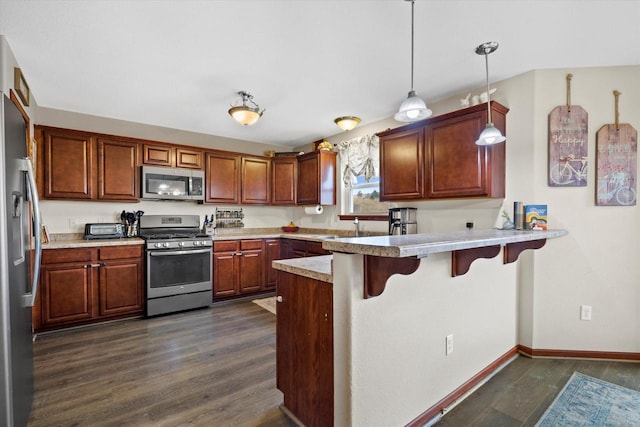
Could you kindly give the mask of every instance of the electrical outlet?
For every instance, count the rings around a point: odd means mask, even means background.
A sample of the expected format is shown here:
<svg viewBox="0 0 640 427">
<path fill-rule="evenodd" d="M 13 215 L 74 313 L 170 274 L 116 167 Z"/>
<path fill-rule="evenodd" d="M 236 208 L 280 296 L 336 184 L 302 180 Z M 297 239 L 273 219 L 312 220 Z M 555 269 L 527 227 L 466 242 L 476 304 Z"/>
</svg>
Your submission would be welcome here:
<svg viewBox="0 0 640 427">
<path fill-rule="evenodd" d="M 446 336 L 446 344 L 445 355 L 450 355 L 453 351 L 453 334 L 450 334 Z"/>
<path fill-rule="evenodd" d="M 580 319 L 584 321 L 588 321 L 592 320 L 592 307 L 587 305 L 581 305 L 580 310 Z"/>
</svg>

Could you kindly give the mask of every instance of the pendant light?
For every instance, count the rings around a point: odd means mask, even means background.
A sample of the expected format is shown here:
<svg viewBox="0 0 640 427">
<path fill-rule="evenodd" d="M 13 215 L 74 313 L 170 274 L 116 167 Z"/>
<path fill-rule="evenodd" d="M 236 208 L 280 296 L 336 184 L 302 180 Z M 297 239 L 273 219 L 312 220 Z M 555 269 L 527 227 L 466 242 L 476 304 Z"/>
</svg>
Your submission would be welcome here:
<svg viewBox="0 0 640 427">
<path fill-rule="evenodd" d="M 478 145 L 491 145 L 503 142 L 507 140 L 495 126 L 492 122 L 491 109 L 491 101 L 489 83 L 488 55 L 494 52 L 498 48 L 499 44 L 496 42 L 487 42 L 480 45 L 476 48 L 476 54 L 485 56 L 486 74 L 487 97 L 488 121 L 485 128 L 480 134 L 476 143 Z"/>
<path fill-rule="evenodd" d="M 426 103 L 414 92 L 414 6 L 415 0 L 405 0 L 411 2 L 411 90 L 409 91 L 407 99 L 402 103 L 398 112 L 394 115 L 395 120 L 403 122 L 414 122 L 428 117 L 432 114 L 431 110 L 427 108 Z"/>
<path fill-rule="evenodd" d="M 228 110 L 229 115 L 242 125 L 247 126 L 254 124 L 262 115 L 265 109 L 261 109 L 253 100 L 253 96 L 249 93 L 244 91 L 237 92 L 241 97 L 242 105 L 234 106 Z M 249 102 L 254 106 L 247 105 Z"/>
</svg>

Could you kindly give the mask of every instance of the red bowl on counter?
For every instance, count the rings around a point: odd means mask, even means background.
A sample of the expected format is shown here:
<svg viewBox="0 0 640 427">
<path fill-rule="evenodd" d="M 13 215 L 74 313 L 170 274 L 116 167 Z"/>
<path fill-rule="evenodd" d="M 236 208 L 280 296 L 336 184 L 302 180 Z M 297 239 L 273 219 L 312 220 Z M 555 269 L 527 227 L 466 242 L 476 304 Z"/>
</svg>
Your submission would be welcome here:
<svg viewBox="0 0 640 427">
<path fill-rule="evenodd" d="M 299 230 L 299 227 L 297 226 L 282 226 L 281 229 L 285 232 L 295 232 Z"/>
</svg>

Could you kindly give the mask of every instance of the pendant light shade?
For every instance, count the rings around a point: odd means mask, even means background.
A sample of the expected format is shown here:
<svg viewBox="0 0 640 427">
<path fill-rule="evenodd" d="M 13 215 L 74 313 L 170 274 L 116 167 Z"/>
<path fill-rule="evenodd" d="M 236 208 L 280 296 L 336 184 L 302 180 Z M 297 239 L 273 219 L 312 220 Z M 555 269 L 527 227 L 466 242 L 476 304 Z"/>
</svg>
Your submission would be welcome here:
<svg viewBox="0 0 640 427">
<path fill-rule="evenodd" d="M 405 0 L 411 2 L 411 90 L 409 91 L 407 99 L 402 103 L 398 112 L 394 116 L 395 120 L 403 122 L 414 122 L 431 116 L 432 112 L 431 110 L 427 108 L 426 104 L 420 97 L 416 95 L 414 88 L 414 6 L 415 0 Z"/>
<path fill-rule="evenodd" d="M 506 141 L 506 139 L 496 127 L 494 127 L 492 123 L 488 123 L 484 130 L 481 133 L 476 142 L 476 145 L 491 145 Z"/>
<path fill-rule="evenodd" d="M 247 126 L 251 125 L 257 122 L 264 112 L 253 100 L 253 96 L 247 92 L 242 91 L 237 94 L 241 96 L 242 105 L 234 106 L 228 110 L 229 115 L 242 125 Z M 248 105 L 248 103 L 252 104 L 253 106 Z"/>
<path fill-rule="evenodd" d="M 411 122 L 423 119 L 428 117 L 432 114 L 431 110 L 427 108 L 426 103 L 421 98 L 417 96 L 414 90 L 411 90 L 408 94 L 407 99 L 402 103 L 398 112 L 394 116 L 395 120 L 403 122 Z"/>
<path fill-rule="evenodd" d="M 488 121 L 485 128 L 481 133 L 475 144 L 484 146 L 497 144 L 505 141 L 506 139 L 502 134 L 499 129 L 496 128 L 492 122 L 491 109 L 491 104 L 489 82 L 488 59 L 488 55 L 496 50 L 499 45 L 497 42 L 487 42 L 480 45 L 476 48 L 476 54 L 485 56 L 485 60 L 487 96 Z"/>
</svg>

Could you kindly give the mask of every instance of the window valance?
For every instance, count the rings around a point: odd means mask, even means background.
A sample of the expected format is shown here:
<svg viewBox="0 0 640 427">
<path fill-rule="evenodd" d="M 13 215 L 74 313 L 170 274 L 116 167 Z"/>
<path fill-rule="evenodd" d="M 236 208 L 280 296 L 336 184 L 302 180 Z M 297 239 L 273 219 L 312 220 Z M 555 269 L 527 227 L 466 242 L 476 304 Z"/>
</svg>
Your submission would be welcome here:
<svg viewBox="0 0 640 427">
<path fill-rule="evenodd" d="M 379 162 L 379 138 L 375 135 L 366 135 L 361 137 L 339 142 L 337 145 L 341 159 L 341 163 L 344 167 L 342 178 L 345 185 L 348 188 L 357 183 L 357 176 L 364 176 L 366 182 L 368 182 L 374 177 L 378 176 Z"/>
</svg>

